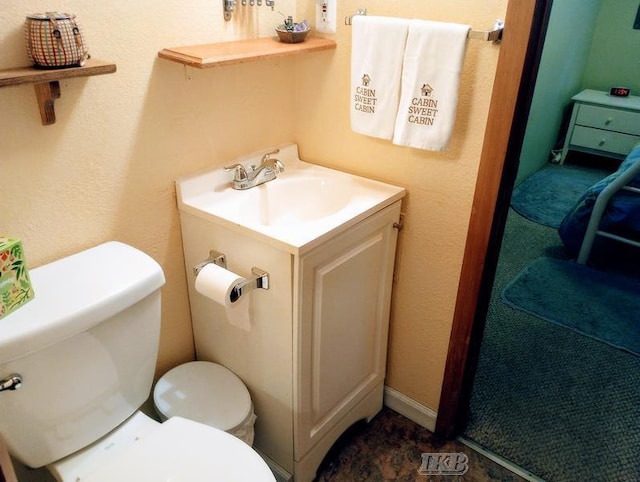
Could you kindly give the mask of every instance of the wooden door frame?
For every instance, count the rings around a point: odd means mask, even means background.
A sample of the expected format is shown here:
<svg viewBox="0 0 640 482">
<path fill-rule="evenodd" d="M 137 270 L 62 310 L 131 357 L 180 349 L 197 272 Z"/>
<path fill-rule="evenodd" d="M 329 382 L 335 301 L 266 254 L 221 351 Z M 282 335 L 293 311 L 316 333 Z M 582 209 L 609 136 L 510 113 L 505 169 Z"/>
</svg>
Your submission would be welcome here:
<svg viewBox="0 0 640 482">
<path fill-rule="evenodd" d="M 461 274 L 435 430 L 437 434 L 451 438 L 463 432 L 466 426 L 468 409 L 497 261 L 508 210 L 511 190 L 515 181 L 519 155 L 522 145 L 552 0 L 510 0 L 505 19 L 505 25 L 479 168 Z"/>
</svg>

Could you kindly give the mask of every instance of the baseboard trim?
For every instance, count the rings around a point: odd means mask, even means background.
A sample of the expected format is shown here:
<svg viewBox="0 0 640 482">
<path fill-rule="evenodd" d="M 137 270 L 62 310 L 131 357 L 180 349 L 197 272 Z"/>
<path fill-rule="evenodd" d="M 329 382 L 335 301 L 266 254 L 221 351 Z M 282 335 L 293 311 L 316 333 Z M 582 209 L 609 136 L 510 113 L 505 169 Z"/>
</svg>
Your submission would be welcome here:
<svg viewBox="0 0 640 482">
<path fill-rule="evenodd" d="M 437 412 L 425 406 L 390 387 L 384 386 L 384 396 L 383 401 L 384 405 L 423 427 L 433 432 L 435 431 Z"/>
</svg>

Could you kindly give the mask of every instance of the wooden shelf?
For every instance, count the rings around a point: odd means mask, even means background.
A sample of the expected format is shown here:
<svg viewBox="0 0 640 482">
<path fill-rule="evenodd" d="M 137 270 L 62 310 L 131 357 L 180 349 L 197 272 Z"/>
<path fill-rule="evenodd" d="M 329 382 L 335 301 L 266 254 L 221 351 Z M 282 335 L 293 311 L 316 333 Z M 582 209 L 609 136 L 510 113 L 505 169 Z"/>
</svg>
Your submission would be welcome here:
<svg viewBox="0 0 640 482">
<path fill-rule="evenodd" d="M 292 44 L 280 42 L 277 37 L 270 37 L 199 45 L 167 48 L 158 52 L 159 57 L 193 67 L 203 69 L 278 57 L 294 55 L 302 53 L 333 49 L 337 48 L 335 41 L 323 38 L 313 37 L 308 37 L 304 42 Z"/>
<path fill-rule="evenodd" d="M 107 74 L 116 72 L 116 64 L 108 62 L 89 58 L 83 66 L 57 69 L 41 69 L 33 67 L 23 67 L 0 70 L 0 87 L 4 87 L 28 84 L 34 85 L 43 125 L 55 124 L 54 100 L 60 97 L 60 88 L 59 81 L 63 79 Z"/>
<path fill-rule="evenodd" d="M 0 70 L 0 87 L 47 82 L 69 78 L 98 75 L 112 73 L 116 71 L 116 65 L 108 62 L 92 59 L 88 59 L 83 67 L 73 67 L 57 69 L 42 69 L 31 67 L 22 67 L 3 70 Z"/>
</svg>

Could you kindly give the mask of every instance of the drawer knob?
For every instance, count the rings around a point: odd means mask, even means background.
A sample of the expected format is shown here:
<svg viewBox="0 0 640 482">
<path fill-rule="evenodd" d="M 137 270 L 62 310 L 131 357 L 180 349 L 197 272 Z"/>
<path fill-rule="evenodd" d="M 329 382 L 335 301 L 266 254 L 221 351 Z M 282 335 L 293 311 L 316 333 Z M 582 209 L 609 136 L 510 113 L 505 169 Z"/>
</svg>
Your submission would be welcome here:
<svg viewBox="0 0 640 482">
<path fill-rule="evenodd" d="M 602 139 L 600 140 L 598 145 L 601 146 L 602 146 L 606 143 L 606 139 Z"/>
<path fill-rule="evenodd" d="M 605 125 L 610 125 L 613 120 L 612 118 L 608 118 L 605 122 Z"/>
</svg>

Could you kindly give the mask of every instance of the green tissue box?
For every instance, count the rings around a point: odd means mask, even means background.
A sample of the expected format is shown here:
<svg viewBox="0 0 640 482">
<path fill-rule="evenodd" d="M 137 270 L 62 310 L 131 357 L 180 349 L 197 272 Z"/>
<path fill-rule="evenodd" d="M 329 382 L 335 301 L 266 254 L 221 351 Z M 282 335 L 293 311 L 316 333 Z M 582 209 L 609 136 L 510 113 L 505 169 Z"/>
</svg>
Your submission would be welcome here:
<svg viewBox="0 0 640 482">
<path fill-rule="evenodd" d="M 23 252 L 21 240 L 16 239 L 0 237 L 0 319 L 26 303 L 34 297 L 34 292 L 30 280 Z"/>
</svg>

